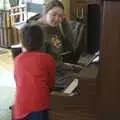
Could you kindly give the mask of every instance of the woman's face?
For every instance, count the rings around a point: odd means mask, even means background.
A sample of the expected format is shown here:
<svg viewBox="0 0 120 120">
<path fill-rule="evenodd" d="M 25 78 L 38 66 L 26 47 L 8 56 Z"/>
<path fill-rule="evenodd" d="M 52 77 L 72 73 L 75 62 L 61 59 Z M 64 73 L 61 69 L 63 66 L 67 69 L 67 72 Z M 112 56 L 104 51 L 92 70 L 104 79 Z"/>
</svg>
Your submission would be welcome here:
<svg viewBox="0 0 120 120">
<path fill-rule="evenodd" d="M 61 8 L 59 7 L 55 7 L 51 9 L 46 13 L 46 20 L 47 24 L 48 24 L 54 27 L 58 25 L 62 22 L 64 15 L 64 10 Z"/>
</svg>

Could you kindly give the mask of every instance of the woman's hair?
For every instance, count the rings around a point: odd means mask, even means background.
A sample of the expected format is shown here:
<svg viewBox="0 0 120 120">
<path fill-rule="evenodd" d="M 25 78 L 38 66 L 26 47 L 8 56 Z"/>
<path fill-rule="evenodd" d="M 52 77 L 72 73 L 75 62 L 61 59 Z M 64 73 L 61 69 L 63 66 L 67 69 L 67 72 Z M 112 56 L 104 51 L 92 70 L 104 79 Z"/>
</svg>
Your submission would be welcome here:
<svg viewBox="0 0 120 120">
<path fill-rule="evenodd" d="M 23 28 L 21 32 L 21 35 L 22 39 L 21 37 L 23 47 L 27 49 L 28 51 L 32 51 L 36 50 L 34 51 L 40 50 L 43 45 L 44 37 L 42 29 L 39 25 L 34 25 L 36 24 L 32 25 L 27 25 Z"/>
<path fill-rule="evenodd" d="M 58 0 L 52 0 L 47 3 L 45 3 L 45 13 L 46 13 L 50 10 L 55 7 L 59 7 L 63 9 L 64 11 L 64 7 L 62 3 Z"/>
</svg>

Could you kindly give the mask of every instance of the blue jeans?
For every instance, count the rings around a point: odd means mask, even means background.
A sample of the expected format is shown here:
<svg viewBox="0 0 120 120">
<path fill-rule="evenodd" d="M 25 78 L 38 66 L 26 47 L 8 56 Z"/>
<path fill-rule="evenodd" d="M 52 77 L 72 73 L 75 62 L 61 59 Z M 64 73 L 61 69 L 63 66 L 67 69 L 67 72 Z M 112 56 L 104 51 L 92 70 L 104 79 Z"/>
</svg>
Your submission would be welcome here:
<svg viewBox="0 0 120 120">
<path fill-rule="evenodd" d="M 44 111 L 33 112 L 29 114 L 25 117 L 25 120 L 49 120 L 49 117 L 48 110 L 42 110 Z"/>
</svg>

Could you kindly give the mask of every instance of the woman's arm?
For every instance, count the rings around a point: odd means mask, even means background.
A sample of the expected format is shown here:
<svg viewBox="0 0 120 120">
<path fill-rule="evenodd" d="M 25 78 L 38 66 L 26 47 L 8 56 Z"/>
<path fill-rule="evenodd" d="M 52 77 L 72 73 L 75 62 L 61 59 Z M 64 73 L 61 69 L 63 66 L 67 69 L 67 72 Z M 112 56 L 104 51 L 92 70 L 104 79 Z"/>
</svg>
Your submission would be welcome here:
<svg viewBox="0 0 120 120">
<path fill-rule="evenodd" d="M 73 34 L 71 26 L 68 21 L 68 20 L 65 19 L 60 25 L 60 30 L 62 34 L 66 41 L 67 39 L 68 41 L 71 45 L 73 52 L 74 50 L 74 48 L 73 43 L 75 39 Z"/>
</svg>

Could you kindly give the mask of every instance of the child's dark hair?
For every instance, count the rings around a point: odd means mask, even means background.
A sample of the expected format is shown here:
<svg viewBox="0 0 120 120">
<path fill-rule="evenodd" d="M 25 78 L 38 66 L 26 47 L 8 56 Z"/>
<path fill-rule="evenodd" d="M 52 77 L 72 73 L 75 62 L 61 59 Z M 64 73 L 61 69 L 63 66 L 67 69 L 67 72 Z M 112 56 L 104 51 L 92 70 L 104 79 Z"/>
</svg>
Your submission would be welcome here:
<svg viewBox="0 0 120 120">
<path fill-rule="evenodd" d="M 58 0 L 51 0 L 53 1 L 49 1 L 49 2 L 45 4 L 45 13 L 46 13 L 50 10 L 55 7 L 59 7 L 63 9 L 64 11 L 64 7 L 62 3 L 63 2 L 61 2 Z"/>
<path fill-rule="evenodd" d="M 44 37 L 42 29 L 39 25 L 27 25 L 22 29 L 21 34 L 23 47 L 27 49 L 29 51 L 35 51 L 40 50 L 43 45 Z"/>
</svg>

